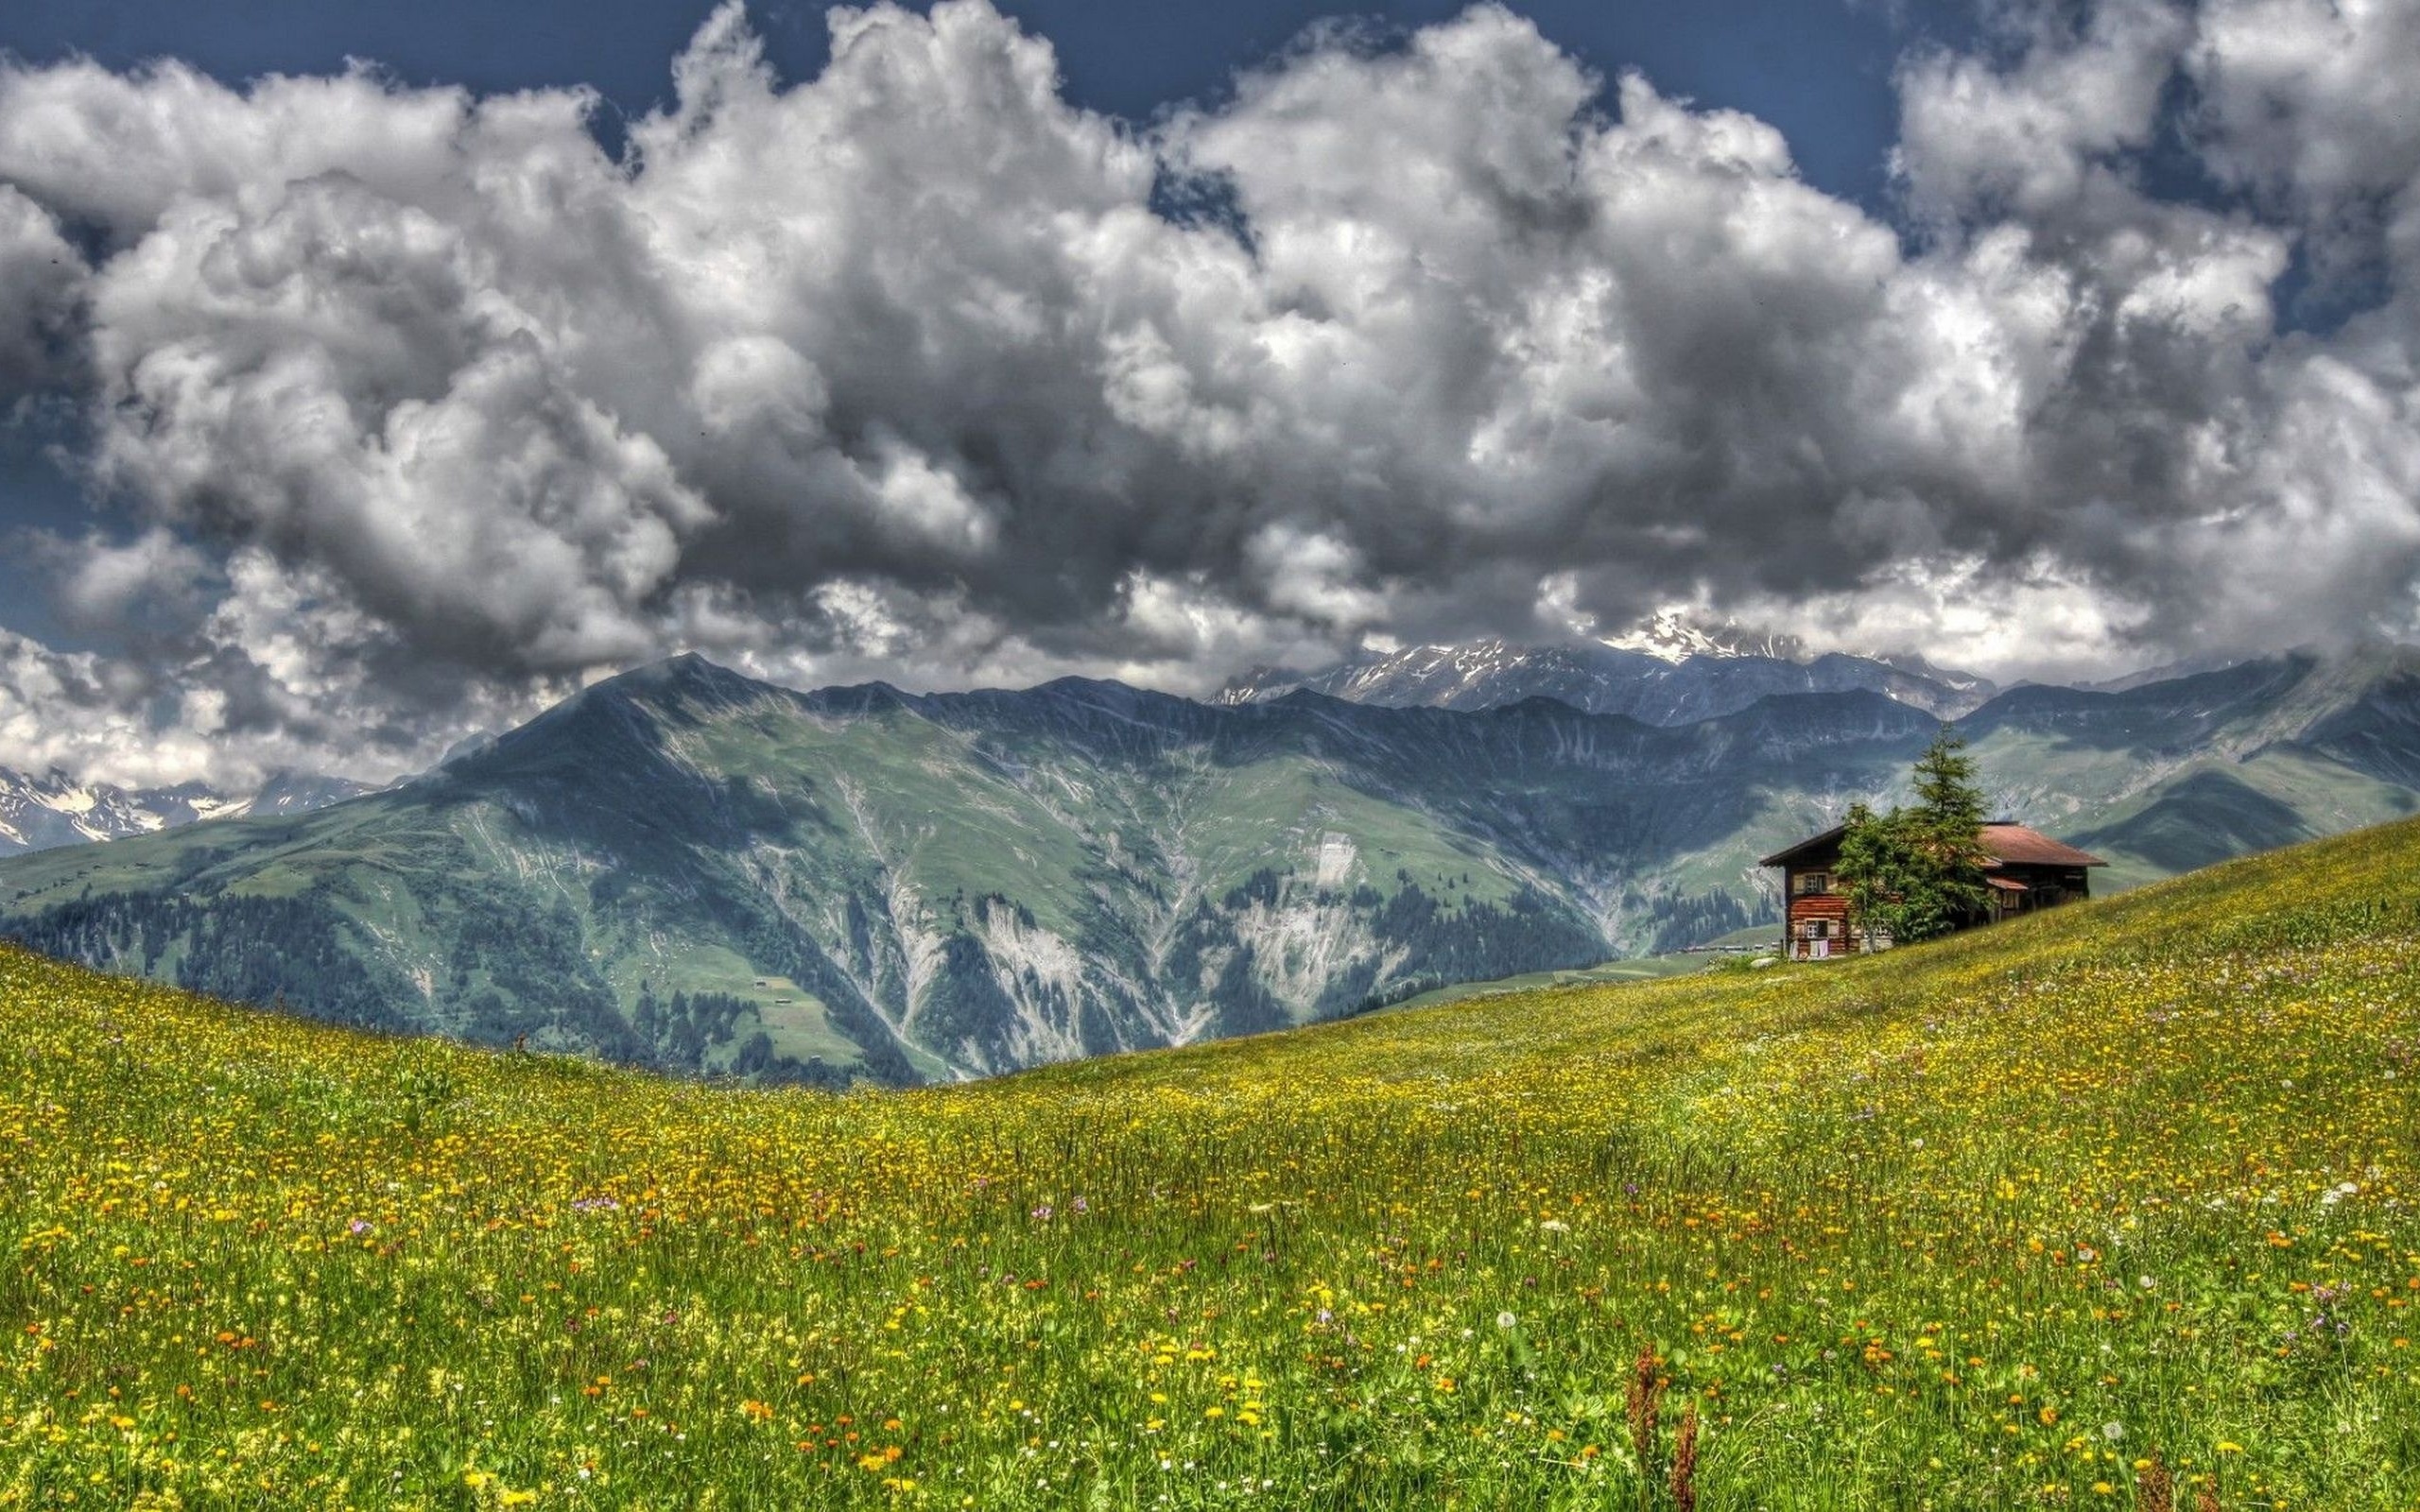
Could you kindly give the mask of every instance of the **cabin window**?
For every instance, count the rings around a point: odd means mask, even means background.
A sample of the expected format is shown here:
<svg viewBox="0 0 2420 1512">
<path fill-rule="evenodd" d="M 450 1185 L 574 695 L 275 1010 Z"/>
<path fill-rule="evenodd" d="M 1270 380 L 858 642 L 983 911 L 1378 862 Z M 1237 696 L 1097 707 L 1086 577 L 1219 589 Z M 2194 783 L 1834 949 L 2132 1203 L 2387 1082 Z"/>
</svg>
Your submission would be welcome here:
<svg viewBox="0 0 2420 1512">
<path fill-rule="evenodd" d="M 1831 889 L 1831 874 L 1825 871 L 1809 871 L 1797 874 L 1796 893 L 1800 896 L 1826 895 Z"/>
</svg>

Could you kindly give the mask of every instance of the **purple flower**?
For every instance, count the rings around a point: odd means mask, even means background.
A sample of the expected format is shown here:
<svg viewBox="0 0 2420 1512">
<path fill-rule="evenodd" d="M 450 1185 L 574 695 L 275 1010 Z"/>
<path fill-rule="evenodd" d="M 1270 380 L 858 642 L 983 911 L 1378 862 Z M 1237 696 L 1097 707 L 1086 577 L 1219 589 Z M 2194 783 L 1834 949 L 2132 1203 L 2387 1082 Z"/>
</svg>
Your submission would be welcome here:
<svg viewBox="0 0 2420 1512">
<path fill-rule="evenodd" d="M 348 1228 L 350 1233 L 356 1237 L 366 1235 L 372 1231 L 372 1226 L 367 1221 L 356 1218 L 350 1221 Z"/>
<path fill-rule="evenodd" d="M 1037 1221 L 1047 1222 L 1053 1217 L 1053 1209 L 1049 1204 L 1046 1203 L 1036 1206 L 1031 1211 L 1031 1217 Z"/>
<path fill-rule="evenodd" d="M 1083 1214 L 1089 1212 L 1089 1206 L 1086 1199 L 1080 1194 L 1072 1199 L 1070 1207 L 1073 1213 Z"/>
</svg>

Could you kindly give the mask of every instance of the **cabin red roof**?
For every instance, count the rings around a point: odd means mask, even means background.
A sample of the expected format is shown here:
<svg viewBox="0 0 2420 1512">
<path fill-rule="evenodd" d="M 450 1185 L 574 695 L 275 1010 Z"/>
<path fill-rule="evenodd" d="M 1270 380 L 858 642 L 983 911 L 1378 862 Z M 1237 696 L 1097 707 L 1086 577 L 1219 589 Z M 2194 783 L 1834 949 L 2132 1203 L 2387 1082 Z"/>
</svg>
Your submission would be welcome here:
<svg viewBox="0 0 2420 1512">
<path fill-rule="evenodd" d="M 1980 839 L 1994 865 L 2020 865 L 2077 867 L 2104 867 L 2107 862 L 2046 835 L 2027 826 L 2012 823 L 1994 823 L 1983 825 Z M 1835 850 L 1845 829 L 1844 825 L 1836 827 L 1760 860 L 1763 867 L 1789 867 L 1805 861 L 1809 862 Z"/>
<path fill-rule="evenodd" d="M 2000 864 L 2078 867 L 2105 867 L 2107 862 L 2023 825 L 2004 823 L 1984 825 L 1982 834 L 1983 847 Z"/>
</svg>

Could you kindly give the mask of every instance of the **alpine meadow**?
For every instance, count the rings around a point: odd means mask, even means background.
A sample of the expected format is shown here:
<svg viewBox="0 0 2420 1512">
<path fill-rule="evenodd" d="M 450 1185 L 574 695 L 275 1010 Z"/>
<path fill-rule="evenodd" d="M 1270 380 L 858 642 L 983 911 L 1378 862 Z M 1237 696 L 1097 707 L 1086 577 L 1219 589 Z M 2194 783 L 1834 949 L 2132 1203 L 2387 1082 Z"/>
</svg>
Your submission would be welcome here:
<svg viewBox="0 0 2420 1512">
<path fill-rule="evenodd" d="M 0 0 L 0 1512 L 2420 1512 L 2420 0 Z"/>
<path fill-rule="evenodd" d="M 833 1093 L 684 1084 L 576 1059 L 359 1036 L 10 953 L 0 958 L 9 1341 L 0 1381 L 8 1505 L 1155 1507 L 2410 1507 L 2420 1472 L 2420 824 L 2408 822 L 2238 862 L 2133 893 L 1853 961 L 1502 997 L 938 1089 Z"/>
</svg>

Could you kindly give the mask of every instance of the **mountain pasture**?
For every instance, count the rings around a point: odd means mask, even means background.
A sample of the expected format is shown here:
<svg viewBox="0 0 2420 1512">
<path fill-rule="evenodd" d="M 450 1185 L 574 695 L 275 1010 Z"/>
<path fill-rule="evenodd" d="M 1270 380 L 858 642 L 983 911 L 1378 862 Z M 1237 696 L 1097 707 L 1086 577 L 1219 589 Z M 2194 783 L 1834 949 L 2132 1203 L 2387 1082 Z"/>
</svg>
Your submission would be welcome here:
<svg viewBox="0 0 2420 1512">
<path fill-rule="evenodd" d="M 1669 1505 L 1676 1434 L 1695 1415 L 1693 1493 L 1703 1507 L 2149 1505 L 2167 1476 L 2181 1506 L 2410 1507 L 2420 1484 L 2420 826 L 2406 822 L 1867 960 L 1507 995 L 1210 1046 L 1096 1060 L 972 1086 L 845 1095 L 685 1084 L 565 1058 L 364 1036 L 0 953 L 0 1505 L 1302 1507 Z"/>
</svg>

